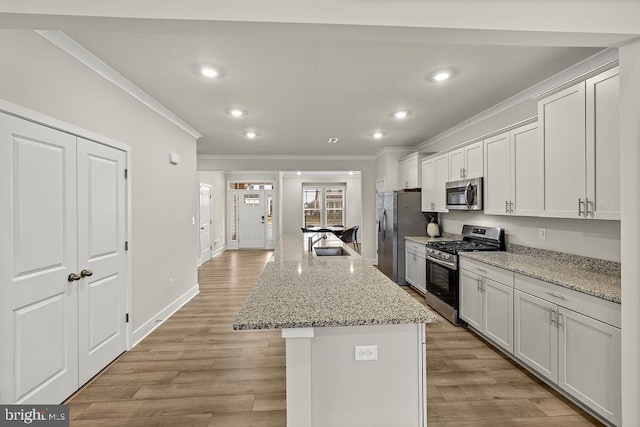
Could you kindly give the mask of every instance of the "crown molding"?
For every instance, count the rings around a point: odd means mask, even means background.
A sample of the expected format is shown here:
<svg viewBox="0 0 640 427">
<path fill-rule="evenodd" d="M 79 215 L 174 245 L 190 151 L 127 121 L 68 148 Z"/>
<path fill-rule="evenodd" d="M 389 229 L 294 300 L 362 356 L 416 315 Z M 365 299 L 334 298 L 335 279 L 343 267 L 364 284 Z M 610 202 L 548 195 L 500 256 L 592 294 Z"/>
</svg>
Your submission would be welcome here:
<svg viewBox="0 0 640 427">
<path fill-rule="evenodd" d="M 196 160 L 254 160 L 258 159 L 265 160 L 373 160 L 376 158 L 372 155 L 263 155 L 249 154 L 245 155 L 223 154 L 199 154 Z"/>
<path fill-rule="evenodd" d="M 134 84 L 128 80 L 114 69 L 92 53 L 62 31 L 42 30 L 33 30 L 39 35 L 72 57 L 122 90 L 197 140 L 203 136 L 200 133 L 156 100 Z"/>
<path fill-rule="evenodd" d="M 618 50 L 615 48 L 608 48 L 540 82 L 480 113 L 428 139 L 414 147 L 414 151 L 421 151 L 436 143 L 445 139 L 467 128 L 475 125 L 495 115 L 527 100 L 535 100 L 544 95 L 559 90 L 566 85 L 585 77 L 615 66 L 618 62 Z"/>
<path fill-rule="evenodd" d="M 415 146 L 413 147 L 385 147 L 381 148 L 378 152 L 375 153 L 373 157 L 376 159 L 382 156 L 383 155 L 390 153 L 405 152 L 412 152 L 417 151 Z"/>
</svg>

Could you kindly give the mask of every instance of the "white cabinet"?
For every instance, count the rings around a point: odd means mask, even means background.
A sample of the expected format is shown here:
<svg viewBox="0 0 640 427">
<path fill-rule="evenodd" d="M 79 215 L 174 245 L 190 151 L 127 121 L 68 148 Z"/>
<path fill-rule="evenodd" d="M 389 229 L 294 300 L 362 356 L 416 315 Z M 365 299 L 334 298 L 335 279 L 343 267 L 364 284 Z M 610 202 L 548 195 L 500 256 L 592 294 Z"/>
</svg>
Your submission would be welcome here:
<svg viewBox="0 0 640 427">
<path fill-rule="evenodd" d="M 541 144 L 537 131 L 538 125 L 534 123 L 519 127 L 508 132 L 495 136 L 484 141 L 485 163 L 485 171 L 484 188 L 485 192 L 484 207 L 485 214 L 493 214 L 535 216 L 539 215 L 542 208 L 543 178 L 543 160 L 540 148 Z"/>
<path fill-rule="evenodd" d="M 434 211 L 436 202 L 435 201 L 436 192 L 435 177 L 435 163 L 433 159 L 426 159 L 421 162 L 421 210 L 424 212 Z"/>
<path fill-rule="evenodd" d="M 507 352 L 513 353 L 513 299 L 514 273 L 466 259 L 461 259 L 460 266 L 460 318 L 464 320 L 473 328 Z"/>
<path fill-rule="evenodd" d="M 541 150 L 544 158 L 543 170 L 544 178 L 544 207 L 543 216 L 574 218 L 579 217 L 586 218 L 619 219 L 619 178 L 618 168 L 619 138 L 618 134 L 619 96 L 619 84 L 618 67 L 591 78 L 585 82 L 581 82 L 538 101 L 538 116 L 540 123 Z"/>
<path fill-rule="evenodd" d="M 426 246 L 409 240 L 405 240 L 405 281 L 424 294 L 426 293 Z"/>
<path fill-rule="evenodd" d="M 585 208 L 588 218 L 620 220 L 619 129 L 619 69 L 616 67 L 587 80 L 586 85 L 586 150 L 587 172 Z"/>
<path fill-rule="evenodd" d="M 400 189 L 415 188 L 420 188 L 421 183 L 420 180 L 420 157 L 419 153 L 414 153 L 399 160 L 399 183 Z"/>
<path fill-rule="evenodd" d="M 446 205 L 445 183 L 449 181 L 449 153 L 439 155 L 430 157 L 422 160 L 421 165 L 422 195 L 421 193 L 422 203 L 422 212 L 448 212 Z"/>
<path fill-rule="evenodd" d="M 479 141 L 460 148 L 449 153 L 449 181 L 482 177 L 484 172 L 483 167 L 483 145 L 482 141 Z"/>
<path fill-rule="evenodd" d="M 514 356 L 544 377 L 612 423 L 620 425 L 621 350 L 620 335 L 620 305 L 524 276 L 516 274 L 514 303 L 515 307 Z"/>
</svg>

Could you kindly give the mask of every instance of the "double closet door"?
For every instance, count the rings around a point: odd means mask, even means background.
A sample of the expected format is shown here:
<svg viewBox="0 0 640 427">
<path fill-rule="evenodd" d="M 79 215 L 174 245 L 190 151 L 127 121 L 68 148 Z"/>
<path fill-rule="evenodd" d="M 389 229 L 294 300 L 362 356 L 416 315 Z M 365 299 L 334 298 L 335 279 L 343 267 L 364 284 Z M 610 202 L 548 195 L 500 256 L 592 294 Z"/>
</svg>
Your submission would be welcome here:
<svg viewBox="0 0 640 427">
<path fill-rule="evenodd" d="M 60 403 L 126 349 L 126 280 L 127 258 L 125 253 L 126 227 L 126 152 L 0 112 L 0 222 L 2 233 L 0 241 L 0 386 L 0 403 Z"/>
</svg>

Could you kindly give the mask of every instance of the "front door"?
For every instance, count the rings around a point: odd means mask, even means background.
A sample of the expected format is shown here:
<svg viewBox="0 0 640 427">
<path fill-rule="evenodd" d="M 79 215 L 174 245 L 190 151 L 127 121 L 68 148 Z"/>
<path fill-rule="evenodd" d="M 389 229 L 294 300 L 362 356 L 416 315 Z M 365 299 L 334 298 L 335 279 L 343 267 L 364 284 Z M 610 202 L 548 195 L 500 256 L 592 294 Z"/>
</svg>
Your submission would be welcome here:
<svg viewBox="0 0 640 427">
<path fill-rule="evenodd" d="M 239 248 L 265 248 L 265 224 L 266 220 L 264 200 L 265 201 L 264 190 L 243 190 L 239 192 Z"/>
<path fill-rule="evenodd" d="M 212 188 L 210 185 L 202 184 L 200 186 L 200 263 L 205 262 L 211 258 L 211 251 L 212 247 L 211 243 L 212 209 Z"/>
</svg>

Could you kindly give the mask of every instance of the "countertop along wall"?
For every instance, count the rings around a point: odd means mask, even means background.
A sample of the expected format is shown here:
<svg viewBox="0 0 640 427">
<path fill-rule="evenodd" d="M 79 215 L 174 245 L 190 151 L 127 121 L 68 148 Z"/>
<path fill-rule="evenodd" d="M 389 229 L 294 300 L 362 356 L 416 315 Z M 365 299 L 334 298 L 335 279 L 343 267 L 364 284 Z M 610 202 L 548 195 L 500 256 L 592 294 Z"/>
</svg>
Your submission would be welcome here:
<svg viewBox="0 0 640 427">
<path fill-rule="evenodd" d="M 132 220 L 130 237 L 132 256 L 133 311 L 131 315 L 135 340 L 137 330 L 145 331 L 155 325 L 155 316 L 197 284 L 198 228 L 192 221 L 198 214 L 198 184 L 196 172 L 196 143 L 192 137 L 69 56 L 30 30 L 0 30 L 0 98 L 10 102 L 132 146 L 130 178 L 132 187 Z M 169 164 L 169 152 L 177 152 L 181 162 L 175 166 Z M 173 289 L 169 285 L 169 278 L 173 278 Z"/>
</svg>

